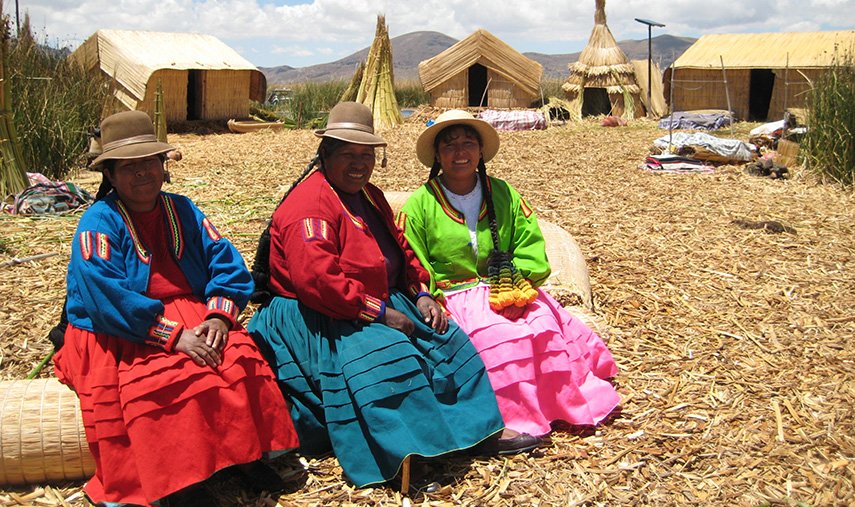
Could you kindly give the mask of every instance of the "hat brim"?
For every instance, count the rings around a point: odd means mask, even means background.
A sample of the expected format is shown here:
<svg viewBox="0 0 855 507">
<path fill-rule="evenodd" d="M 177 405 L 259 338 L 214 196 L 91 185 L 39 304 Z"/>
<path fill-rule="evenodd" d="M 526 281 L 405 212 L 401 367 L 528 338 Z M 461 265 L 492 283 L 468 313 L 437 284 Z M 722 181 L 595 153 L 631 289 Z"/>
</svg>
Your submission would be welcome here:
<svg viewBox="0 0 855 507">
<path fill-rule="evenodd" d="M 375 146 L 387 146 L 387 142 L 378 136 L 371 133 L 348 129 L 321 129 L 314 132 L 315 136 L 322 138 L 328 137 L 355 144 Z"/>
<path fill-rule="evenodd" d="M 122 146 L 112 150 L 106 151 L 93 160 L 89 167 L 92 170 L 100 170 L 103 162 L 109 160 L 123 160 L 141 158 L 168 152 L 177 149 L 169 144 L 161 142 L 145 142 L 143 143 L 133 144 Z"/>
<path fill-rule="evenodd" d="M 416 146 L 417 157 L 422 164 L 428 167 L 432 167 L 436 158 L 435 157 L 434 141 L 437 135 L 446 127 L 467 125 L 473 127 L 478 133 L 481 139 L 482 145 L 482 156 L 485 162 L 489 161 L 497 154 L 499 147 L 499 136 L 496 130 L 487 122 L 483 120 L 475 118 L 451 118 L 449 119 L 435 123 L 423 131 L 420 135 L 417 141 Z"/>
</svg>

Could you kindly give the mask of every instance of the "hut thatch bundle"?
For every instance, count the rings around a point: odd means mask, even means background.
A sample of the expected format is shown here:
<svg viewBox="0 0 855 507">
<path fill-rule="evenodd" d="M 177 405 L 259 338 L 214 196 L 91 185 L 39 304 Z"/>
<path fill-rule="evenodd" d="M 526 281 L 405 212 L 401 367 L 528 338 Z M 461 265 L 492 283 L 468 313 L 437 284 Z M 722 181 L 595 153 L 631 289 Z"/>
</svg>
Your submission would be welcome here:
<svg viewBox="0 0 855 507">
<path fill-rule="evenodd" d="M 580 55 L 579 60 L 569 66 L 570 76 L 562 86 L 568 99 L 582 116 L 610 114 L 632 118 L 641 116 L 641 98 L 634 67 L 617 44 L 606 23 L 605 0 L 596 0 L 595 24 L 587 45 Z"/>
<path fill-rule="evenodd" d="M 402 119 L 395 95 L 391 45 L 384 15 L 378 15 L 375 37 L 369 50 L 356 100 L 366 105 L 373 111 L 375 127 L 381 129 L 393 127 L 401 123 Z"/>
<path fill-rule="evenodd" d="M 4 29 L 0 35 L 0 80 L 2 84 L 0 88 L 0 200 L 8 195 L 17 193 L 25 189 L 28 185 L 28 181 L 23 163 L 23 158 L 19 141 L 15 127 L 13 109 L 11 105 L 11 90 L 10 81 L 7 77 L 8 61 L 8 44 L 9 30 Z M 3 15 L 3 23 L 5 24 L 7 18 Z"/>
<path fill-rule="evenodd" d="M 102 72 L 112 80 L 116 110 L 142 110 L 154 117 L 157 83 L 162 82 L 164 109 L 167 121 L 202 120 L 225 120 L 231 118 L 245 118 L 249 116 L 250 101 L 264 102 L 266 95 L 266 79 L 263 73 L 234 50 L 212 35 L 101 29 L 89 38 L 69 57 L 91 72 Z"/>
<path fill-rule="evenodd" d="M 540 97 L 540 81 L 543 71 L 541 64 L 526 57 L 487 31 L 480 29 L 432 58 L 419 62 L 419 74 L 423 87 L 431 95 L 431 105 L 443 108 L 477 107 L 506 108 L 528 107 Z"/>
<path fill-rule="evenodd" d="M 823 32 L 795 32 L 732 34 L 709 34 L 701 37 L 681 55 L 665 73 L 664 85 L 665 95 L 673 98 L 672 109 L 678 111 L 730 108 L 738 119 L 757 121 L 783 118 L 786 109 L 803 108 L 814 82 L 834 65 L 835 60 L 840 61 L 855 48 L 855 29 Z"/>
</svg>

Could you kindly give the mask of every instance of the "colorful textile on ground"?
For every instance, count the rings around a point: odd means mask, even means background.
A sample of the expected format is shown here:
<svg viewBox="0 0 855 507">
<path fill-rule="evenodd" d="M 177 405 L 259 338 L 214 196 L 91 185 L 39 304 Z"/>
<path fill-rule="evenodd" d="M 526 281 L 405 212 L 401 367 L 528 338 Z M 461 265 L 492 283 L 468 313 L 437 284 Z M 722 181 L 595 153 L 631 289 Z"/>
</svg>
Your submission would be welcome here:
<svg viewBox="0 0 855 507">
<path fill-rule="evenodd" d="M 452 322 L 447 332 L 441 335 L 425 324 L 418 310 L 404 293 L 394 291 L 388 305 L 403 313 L 415 323 L 415 332 L 409 337 L 385 324 L 333 319 L 290 298 L 277 297 L 256 312 L 247 328 L 266 351 L 283 391 L 291 403 L 291 415 L 298 433 L 303 454 L 317 454 L 334 451 L 347 477 L 358 487 L 383 482 L 396 476 L 406 455 L 431 457 L 470 447 L 502 429 L 503 423 L 482 362 L 467 336 Z"/>
<path fill-rule="evenodd" d="M 713 166 L 692 158 L 669 154 L 663 154 L 659 155 L 649 155 L 640 167 L 642 169 L 657 173 L 679 174 L 684 173 L 710 173 L 714 172 Z"/>
<path fill-rule="evenodd" d="M 92 203 L 94 199 L 87 191 L 73 183 L 60 181 L 52 181 L 39 173 L 27 173 L 29 180 L 30 186 L 18 194 L 14 195 L 11 204 L 4 205 L 4 209 L 12 214 L 55 214 L 64 213 Z"/>
<path fill-rule="evenodd" d="M 576 425 L 597 425 L 619 404 L 620 397 L 607 379 L 617 374 L 617 367 L 609 351 L 600 337 L 578 319 L 570 314 L 545 292 L 539 290 L 537 299 L 527 307 L 524 316 L 512 321 L 492 311 L 489 306 L 489 288 L 484 285 L 446 295 L 447 307 L 453 319 L 467 332 L 485 364 L 506 426 L 514 430 L 535 435 L 549 434 L 553 421 L 563 421 Z"/>
<path fill-rule="evenodd" d="M 511 110 L 501 111 L 488 109 L 479 113 L 478 117 L 492 125 L 497 130 L 515 131 L 528 130 L 542 130 L 547 128 L 545 117 L 540 111 L 524 110 Z"/>
</svg>

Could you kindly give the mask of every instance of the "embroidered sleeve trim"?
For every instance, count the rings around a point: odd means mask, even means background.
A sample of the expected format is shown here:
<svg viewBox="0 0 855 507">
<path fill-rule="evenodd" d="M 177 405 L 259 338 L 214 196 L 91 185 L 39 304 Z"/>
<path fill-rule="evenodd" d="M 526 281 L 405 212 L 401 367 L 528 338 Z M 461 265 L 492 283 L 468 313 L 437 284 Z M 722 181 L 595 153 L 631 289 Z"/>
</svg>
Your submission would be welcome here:
<svg viewBox="0 0 855 507">
<path fill-rule="evenodd" d="M 304 242 L 320 241 L 329 239 L 329 224 L 324 220 L 317 218 L 305 218 L 303 222 L 302 234 Z"/>
<path fill-rule="evenodd" d="M 520 198 L 520 203 L 521 209 L 525 217 L 525 218 L 529 218 L 531 215 L 533 211 L 529 206 L 526 201 L 522 198 Z"/>
<path fill-rule="evenodd" d="M 380 320 L 385 314 L 386 306 L 385 302 L 375 297 L 366 295 L 363 307 L 358 318 L 370 322 L 375 322 Z"/>
<path fill-rule="evenodd" d="M 155 324 L 151 326 L 145 339 L 146 344 L 162 348 L 168 351 L 174 350 L 175 343 L 184 327 L 183 325 L 175 321 L 166 318 L 162 315 L 158 315 L 155 320 Z"/>
<path fill-rule="evenodd" d="M 207 317 L 213 315 L 218 315 L 226 317 L 230 322 L 233 327 L 236 323 L 239 312 L 239 309 L 232 299 L 220 296 L 216 296 L 208 299 L 207 304 Z"/>
<path fill-rule="evenodd" d="M 79 244 L 81 253 L 83 260 L 87 261 L 91 259 L 93 252 L 93 246 L 92 231 L 81 231 L 79 235 Z"/>
</svg>

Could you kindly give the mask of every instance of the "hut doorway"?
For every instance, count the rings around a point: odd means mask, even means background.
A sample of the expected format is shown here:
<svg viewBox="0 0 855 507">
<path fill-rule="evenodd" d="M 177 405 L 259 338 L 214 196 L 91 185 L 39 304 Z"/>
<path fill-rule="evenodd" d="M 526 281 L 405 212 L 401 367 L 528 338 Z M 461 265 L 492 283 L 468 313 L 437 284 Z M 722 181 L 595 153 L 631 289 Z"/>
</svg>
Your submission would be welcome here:
<svg viewBox="0 0 855 507">
<path fill-rule="evenodd" d="M 187 95 L 187 120 L 197 120 L 201 119 L 203 114 L 204 88 L 204 70 L 188 70 Z"/>
<path fill-rule="evenodd" d="M 611 105 L 606 88 L 589 88 L 585 87 L 583 91 L 583 96 L 582 109 L 581 113 L 583 117 L 602 115 L 607 115 L 611 113 Z"/>
<path fill-rule="evenodd" d="M 482 104 L 482 100 L 486 101 L 487 80 L 487 68 L 477 63 L 468 68 L 468 88 L 469 92 L 468 107 L 481 107 L 487 104 Z"/>
<path fill-rule="evenodd" d="M 775 78 L 774 72 L 770 69 L 752 69 L 750 72 L 750 82 L 748 112 L 748 121 L 763 121 L 767 120 Z"/>
</svg>

